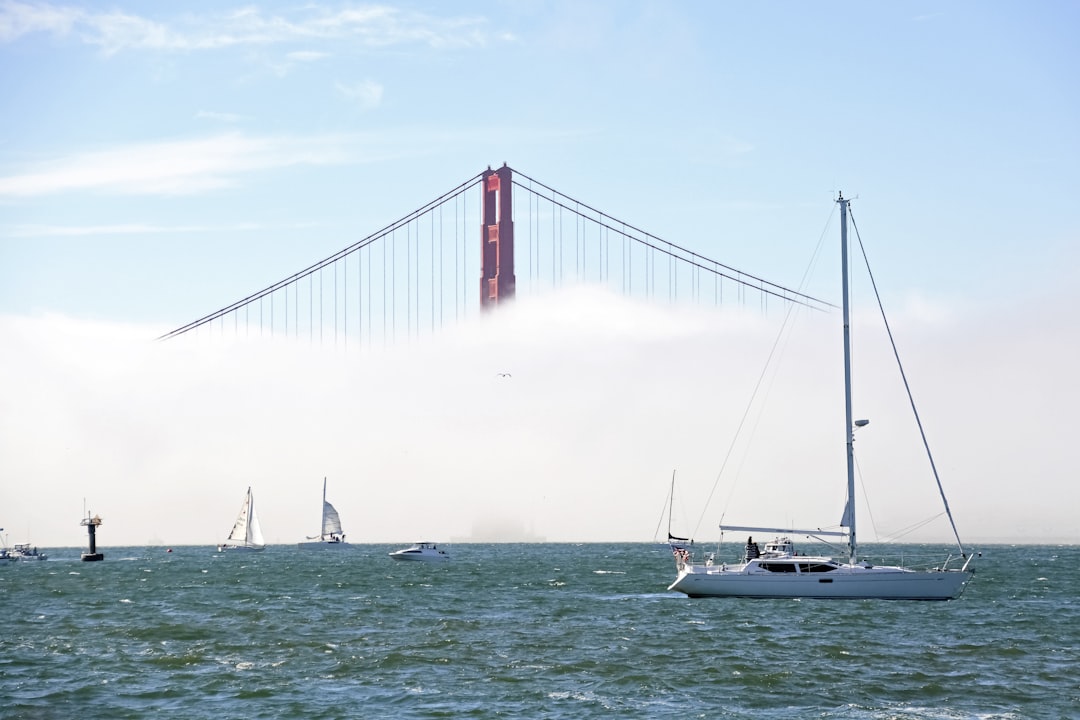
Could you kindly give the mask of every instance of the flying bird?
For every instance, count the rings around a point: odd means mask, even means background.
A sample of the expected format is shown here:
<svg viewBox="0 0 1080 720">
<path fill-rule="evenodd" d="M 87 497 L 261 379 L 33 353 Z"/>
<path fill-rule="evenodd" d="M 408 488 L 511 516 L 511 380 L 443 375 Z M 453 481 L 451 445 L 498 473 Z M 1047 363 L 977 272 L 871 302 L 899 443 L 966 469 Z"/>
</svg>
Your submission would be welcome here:
<svg viewBox="0 0 1080 720">
<path fill-rule="evenodd" d="M 512 377 L 510 373 L 502 372 L 496 374 L 500 377 Z"/>
</svg>

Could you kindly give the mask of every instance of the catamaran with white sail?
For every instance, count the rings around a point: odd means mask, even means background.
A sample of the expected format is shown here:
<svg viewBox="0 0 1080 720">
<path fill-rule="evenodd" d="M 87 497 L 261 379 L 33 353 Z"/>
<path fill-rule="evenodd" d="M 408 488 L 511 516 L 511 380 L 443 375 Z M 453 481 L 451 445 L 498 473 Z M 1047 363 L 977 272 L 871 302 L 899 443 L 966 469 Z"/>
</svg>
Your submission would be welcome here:
<svg viewBox="0 0 1080 720">
<path fill-rule="evenodd" d="M 346 542 L 338 511 L 326 499 L 326 480 L 324 476 L 322 507 L 322 520 L 320 536 L 309 536 L 306 541 L 298 542 L 298 547 L 302 549 L 342 549 L 352 547 Z"/>
<path fill-rule="evenodd" d="M 787 528 L 722 525 L 720 530 L 775 535 L 762 551 L 750 535 L 745 552 L 736 562 L 722 563 L 709 556 L 703 563 L 695 563 L 678 538 L 671 540 L 678 575 L 668 589 L 694 597 L 802 598 L 948 600 L 959 596 L 974 575 L 969 566 L 974 555 L 967 553 L 961 543 L 932 458 L 930 462 L 958 548 L 957 563 L 964 561 L 960 568 L 950 568 L 951 556 L 935 566 L 917 569 L 899 566 L 877 565 L 859 559 L 856 540 L 855 481 L 853 446 L 855 428 L 866 426 L 867 420 L 853 421 L 852 411 L 847 222 L 850 201 L 841 196 L 837 201 L 840 207 L 845 406 L 847 462 L 847 496 L 839 531 L 801 530 Z M 796 553 L 792 536 L 805 536 L 820 540 L 830 536 L 847 538 L 847 559 L 838 561 L 829 556 L 813 556 Z M 916 410 L 915 416 L 921 434 L 922 426 Z M 929 455 L 929 447 L 923 435 L 923 443 Z"/>
<path fill-rule="evenodd" d="M 257 551 L 265 550 L 265 544 L 255 507 L 252 492 L 248 487 L 244 502 L 231 531 L 225 542 L 218 545 L 218 552 Z"/>
</svg>

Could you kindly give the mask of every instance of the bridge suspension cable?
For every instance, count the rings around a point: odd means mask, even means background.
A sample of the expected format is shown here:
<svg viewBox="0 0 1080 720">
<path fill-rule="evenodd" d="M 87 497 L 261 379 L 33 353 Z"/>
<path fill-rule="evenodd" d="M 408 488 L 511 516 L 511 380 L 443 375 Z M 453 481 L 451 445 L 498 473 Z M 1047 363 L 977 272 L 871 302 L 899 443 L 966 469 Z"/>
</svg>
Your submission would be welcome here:
<svg viewBox="0 0 1080 720">
<path fill-rule="evenodd" d="M 480 175 L 478 174 L 435 199 L 375 232 L 320 261 L 261 290 L 200 318 L 159 336 L 158 340 L 168 339 L 185 333 L 212 322 L 299 282 L 377 242 L 395 234 L 398 230 L 408 227 L 410 223 L 457 198 L 466 190 L 477 185 Z M 392 282 L 397 279 L 394 272 L 391 277 Z M 396 253 L 392 257 L 396 259 Z M 368 270 L 370 275 L 370 264 Z"/>
<path fill-rule="evenodd" d="M 742 271 L 656 236 L 629 223 L 617 219 L 587 204 L 566 195 L 543 183 L 515 170 L 514 186 L 550 203 L 556 208 L 573 214 L 577 218 L 590 221 L 599 228 L 668 258 L 668 278 L 669 296 L 674 297 L 677 293 L 678 276 L 674 262 L 681 263 L 697 272 L 714 276 L 717 280 L 726 279 L 741 287 L 788 302 L 819 310 L 834 308 L 833 304 Z M 697 274 L 691 274 L 691 292 L 696 296 L 700 294 L 700 279 Z M 623 292 L 633 292 L 633 274 L 628 272 L 624 278 Z M 649 277 L 645 277 L 647 289 L 655 291 L 654 266 Z M 575 218 L 575 261 L 579 250 L 578 224 Z M 655 259 L 646 255 L 645 262 L 655 264 Z M 542 188 L 544 193 L 538 192 L 537 187 Z M 528 182 L 523 184 L 519 177 Z M 624 257 L 624 263 L 631 261 Z M 610 246 L 610 238 L 605 241 Z"/>
<path fill-rule="evenodd" d="M 725 303 L 725 284 L 734 288 L 737 302 L 745 303 L 749 293 L 757 293 L 764 312 L 770 298 L 823 311 L 833 305 L 717 261 L 615 218 L 507 166 L 478 174 L 392 223 L 333 254 L 254 293 L 158 337 L 160 341 L 210 327 L 225 334 L 226 317 L 232 315 L 232 333 L 251 335 L 256 321 L 258 335 L 308 336 L 311 342 L 368 345 L 398 341 L 400 329 L 410 338 L 452 320 L 457 321 L 480 307 L 490 280 L 476 274 L 480 264 L 491 262 L 508 264 L 509 297 L 513 297 L 513 273 L 523 277 L 526 291 L 540 292 L 572 283 L 602 283 L 621 294 L 676 301 L 688 296 L 695 302 Z M 485 193 L 493 187 L 513 195 L 496 208 Z M 508 240 L 510 245 L 492 254 L 490 244 Z M 515 223 L 517 249 L 515 270 Z"/>
</svg>

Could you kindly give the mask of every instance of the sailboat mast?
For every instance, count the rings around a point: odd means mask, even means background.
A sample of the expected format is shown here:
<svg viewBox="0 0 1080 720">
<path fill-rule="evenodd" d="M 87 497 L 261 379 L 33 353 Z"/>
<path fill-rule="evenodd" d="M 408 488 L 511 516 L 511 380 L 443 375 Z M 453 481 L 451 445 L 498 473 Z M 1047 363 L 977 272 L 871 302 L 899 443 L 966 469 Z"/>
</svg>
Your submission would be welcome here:
<svg viewBox="0 0 1080 720">
<path fill-rule="evenodd" d="M 843 340 L 844 348 L 845 425 L 847 476 L 847 502 L 844 514 L 849 533 L 849 562 L 853 565 L 856 561 L 856 528 L 854 495 L 855 491 L 855 481 L 853 448 L 854 432 L 851 390 L 851 359 L 848 262 L 847 213 L 850 201 L 843 198 L 840 192 L 837 201 L 840 205 L 842 285 Z"/>
<path fill-rule="evenodd" d="M 673 470 L 671 485 L 668 504 L 668 525 L 667 532 L 669 543 L 672 536 L 671 529 L 672 518 L 675 475 L 675 470 Z"/>
<path fill-rule="evenodd" d="M 253 498 L 250 485 L 247 491 L 246 525 L 245 528 L 245 544 L 250 545 L 253 543 L 253 524 L 252 520 L 254 511 Z"/>
</svg>

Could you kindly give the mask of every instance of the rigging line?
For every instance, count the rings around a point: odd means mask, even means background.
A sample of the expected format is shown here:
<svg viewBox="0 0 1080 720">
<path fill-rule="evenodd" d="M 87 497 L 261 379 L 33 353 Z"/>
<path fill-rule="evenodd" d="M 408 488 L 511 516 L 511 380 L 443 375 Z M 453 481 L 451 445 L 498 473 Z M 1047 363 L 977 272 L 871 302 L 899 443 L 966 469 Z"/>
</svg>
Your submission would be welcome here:
<svg viewBox="0 0 1080 720">
<path fill-rule="evenodd" d="M 346 258 L 342 263 L 343 286 L 342 291 L 343 315 L 343 344 L 347 353 L 348 348 L 348 262 Z"/>
<path fill-rule="evenodd" d="M 459 307 L 458 302 L 460 294 L 459 283 L 459 246 L 457 234 L 458 222 L 458 204 L 455 199 L 454 208 L 455 212 L 454 227 L 454 246 L 455 260 L 454 283 L 455 309 L 455 321 L 459 320 Z"/>
<path fill-rule="evenodd" d="M 884 538 L 881 542 L 895 542 L 930 524 L 946 513 L 940 511 L 939 513 L 900 529 Z"/>
<path fill-rule="evenodd" d="M 443 211 L 440 207 L 439 214 L 439 310 L 439 323 L 441 328 L 444 322 L 443 315 L 444 298 L 445 292 L 444 285 L 445 263 L 444 240 Z"/>
<path fill-rule="evenodd" d="M 789 304 L 782 324 L 757 381 L 748 403 L 740 420 L 705 503 L 693 533 L 696 536 L 720 481 L 735 449 L 736 444 L 753 406 L 782 339 L 787 338 L 783 347 L 790 338 L 787 328 L 797 304 Z M 800 287 L 806 287 L 812 270 L 816 265 L 824 244 L 825 237 L 836 209 L 834 204 L 827 221 L 800 281 Z M 725 510 L 721 516 L 721 525 L 727 508 L 730 504 L 741 470 L 741 465 L 730 488 L 725 504 Z M 747 448 L 755 434 L 763 412 L 761 406 L 747 442 Z M 775 372 L 769 384 L 775 379 Z"/>
<path fill-rule="evenodd" d="M 670 501 L 670 494 L 665 492 L 665 498 L 664 503 L 658 523 L 654 532 L 654 541 L 656 541 L 659 536 L 659 532 L 660 528 L 663 524 L 666 515 L 669 516 L 668 509 Z M 669 522 L 668 531 L 670 534 L 670 524 Z"/>
<path fill-rule="evenodd" d="M 863 475 L 861 471 L 861 467 L 858 462 L 858 457 L 853 452 L 853 459 L 859 479 L 860 485 L 862 492 L 863 503 L 865 507 L 874 531 L 875 537 L 880 537 L 879 532 L 869 502 L 869 496 L 867 492 Z"/>
<path fill-rule="evenodd" d="M 435 219 L 433 216 L 431 219 L 431 331 L 435 332 Z"/>
<path fill-rule="evenodd" d="M 397 342 L 397 235 L 395 232 L 390 238 L 390 344 Z"/>
<path fill-rule="evenodd" d="M 901 376 L 906 392 L 939 492 L 959 549 L 962 556 L 966 558 L 966 554 L 958 533 L 930 448 L 910 387 L 909 383 L 900 358 L 894 337 L 887 319 L 879 292 L 870 267 L 867 254 L 856 225 L 852 217 L 852 224 L 877 302 Z"/>
<path fill-rule="evenodd" d="M 380 245 L 382 252 L 383 270 L 382 289 L 383 295 L 382 308 L 383 312 L 382 325 L 382 337 L 384 348 L 386 344 L 386 338 L 387 320 L 386 316 L 387 310 L 387 293 L 386 250 L 388 243 L 384 241 Z"/>
<path fill-rule="evenodd" d="M 372 285 L 371 276 L 373 263 L 371 258 L 372 254 L 371 248 L 369 245 L 367 248 L 368 259 L 367 266 L 367 296 L 368 344 L 369 348 L 373 343 L 373 332 L 372 307 Z"/>
<path fill-rule="evenodd" d="M 406 327 L 407 337 L 411 339 L 412 331 L 411 319 L 412 303 L 412 252 L 411 229 L 411 224 L 406 226 L 406 276 L 406 287 L 407 329 Z"/>
<path fill-rule="evenodd" d="M 757 396 L 765 379 L 772 361 L 796 305 L 790 304 L 779 332 L 771 348 L 763 368 L 756 382 L 749 401 L 741 417 L 713 484 L 694 529 L 693 535 L 697 536 L 702 522 L 714 495 L 720 480 L 734 451 L 738 439 L 754 405 Z M 728 496 L 729 501 L 734 491 L 734 483 Z M 721 520 L 722 525 L 724 515 L 722 513 Z"/>
<path fill-rule="evenodd" d="M 335 262 L 333 266 L 334 274 L 334 286 L 333 290 L 334 294 L 334 347 L 337 349 L 339 324 L 338 317 L 338 273 L 337 271 L 338 263 Z M 271 302 L 271 322 L 272 324 L 273 312 L 273 305 Z"/>
<path fill-rule="evenodd" d="M 364 327 L 365 329 L 364 317 L 366 309 L 364 299 L 365 292 L 370 292 L 368 285 L 370 281 L 365 281 L 365 271 L 364 254 L 362 251 L 357 253 L 357 267 L 356 271 L 357 283 L 357 327 L 358 343 L 361 351 L 366 347 L 364 339 Z M 370 250 L 367 255 L 370 262 Z M 369 308 L 366 312 L 370 313 Z"/>
<path fill-rule="evenodd" d="M 790 290 L 775 283 L 712 260 L 686 248 L 664 240 L 648 232 L 622 221 L 618 221 L 624 226 L 657 243 L 664 243 L 694 258 L 713 263 L 730 271 L 767 284 L 775 288 L 789 292 Z M 569 205 L 564 205 L 556 200 L 554 195 L 558 195 L 593 213 L 602 217 L 606 214 L 601 211 L 560 192 L 514 169 L 514 178 L 513 182 L 527 191 L 533 190 L 517 182 L 516 176 L 520 176 L 527 179 L 552 193 L 551 202 L 569 209 Z M 829 303 L 825 303 L 809 296 L 804 296 L 810 300 L 831 306 Z M 737 278 L 729 278 L 741 282 L 744 282 Z M 608 215 L 609 219 L 616 220 L 612 216 Z M 631 238 L 643 243 L 646 241 Z M 599 224 L 604 224 L 599 221 L 593 220 Z"/>
</svg>

